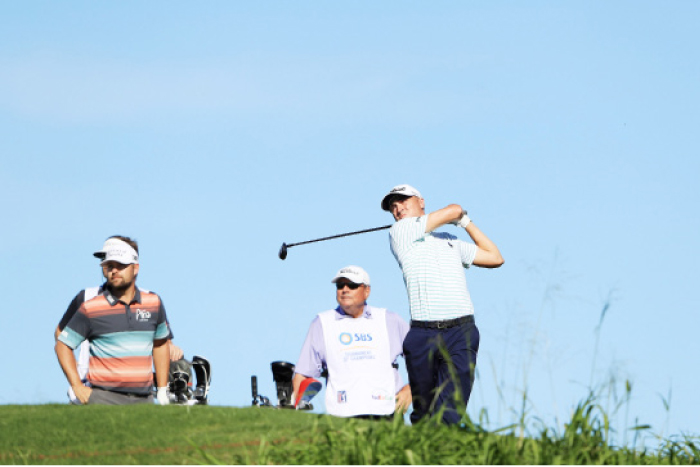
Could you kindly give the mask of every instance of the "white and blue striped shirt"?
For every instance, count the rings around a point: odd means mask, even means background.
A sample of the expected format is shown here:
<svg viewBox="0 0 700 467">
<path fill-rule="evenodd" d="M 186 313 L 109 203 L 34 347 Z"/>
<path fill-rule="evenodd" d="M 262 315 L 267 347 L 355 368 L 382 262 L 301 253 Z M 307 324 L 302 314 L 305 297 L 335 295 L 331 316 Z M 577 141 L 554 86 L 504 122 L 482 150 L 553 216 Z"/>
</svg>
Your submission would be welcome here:
<svg viewBox="0 0 700 467">
<path fill-rule="evenodd" d="M 462 241 L 456 237 L 446 233 L 426 233 L 427 215 L 420 217 L 402 219 L 394 224 L 389 231 L 391 249 L 402 270 L 407 290 L 412 321 L 431 321 L 451 319 L 473 314 L 474 310 L 466 282 L 464 268 L 471 265 L 478 249 L 474 244 Z"/>
</svg>

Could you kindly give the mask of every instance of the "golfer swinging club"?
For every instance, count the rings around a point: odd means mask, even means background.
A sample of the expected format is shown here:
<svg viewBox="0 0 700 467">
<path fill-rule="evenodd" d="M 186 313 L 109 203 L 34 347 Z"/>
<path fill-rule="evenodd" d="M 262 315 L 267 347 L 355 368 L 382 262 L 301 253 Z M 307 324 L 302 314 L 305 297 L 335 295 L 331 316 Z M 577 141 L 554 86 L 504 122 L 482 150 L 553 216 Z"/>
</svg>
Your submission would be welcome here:
<svg viewBox="0 0 700 467">
<path fill-rule="evenodd" d="M 489 268 L 501 267 L 504 261 L 496 245 L 474 225 L 461 206 L 453 204 L 425 215 L 425 202 L 418 190 L 406 184 L 396 186 L 382 199 L 381 207 L 392 214 L 396 222 L 389 230 L 391 250 L 402 270 L 408 295 L 411 318 L 411 327 L 403 344 L 414 409 L 410 417 L 413 424 L 427 415 L 433 416 L 443 409 L 442 421 L 448 424 L 459 424 L 470 396 L 479 344 L 479 332 L 474 321 L 474 312 L 466 282 L 464 269 L 472 265 Z M 444 224 L 451 224 L 464 228 L 474 243 L 465 242 L 450 234 L 433 232 Z M 454 365 L 455 379 L 450 376 L 450 365 Z"/>
</svg>

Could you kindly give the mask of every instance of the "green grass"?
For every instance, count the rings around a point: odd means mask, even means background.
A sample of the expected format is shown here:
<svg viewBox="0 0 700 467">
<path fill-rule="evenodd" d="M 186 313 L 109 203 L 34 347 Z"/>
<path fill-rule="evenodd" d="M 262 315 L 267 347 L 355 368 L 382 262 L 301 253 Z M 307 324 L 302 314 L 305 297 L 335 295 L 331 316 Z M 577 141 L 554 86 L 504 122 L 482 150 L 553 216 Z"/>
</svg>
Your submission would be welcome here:
<svg viewBox="0 0 700 467">
<path fill-rule="evenodd" d="M 545 427 L 524 436 L 514 427 L 491 433 L 466 419 L 462 428 L 439 426 L 430 422 L 407 427 L 400 418 L 392 423 L 342 419 L 321 415 L 263 408 L 236 408 L 209 406 L 187 407 L 134 406 L 130 407 L 49 405 L 35 406 L 0 406 L 0 464 L 372 464 L 700 464 L 700 452 L 696 446 L 697 440 L 686 438 L 680 441 L 662 440 L 655 451 L 619 449 L 608 446 L 609 427 L 606 416 L 593 399 L 579 404 L 561 434 Z"/>
<path fill-rule="evenodd" d="M 304 417 L 297 413 L 252 408 L 240 409 L 219 407 L 147 406 L 118 407 L 110 406 L 92 406 L 45 405 L 41 406 L 0 406 L 0 463 L 67 464 L 187 464 L 208 462 L 201 450 L 217 455 L 224 463 L 241 463 L 254 462 L 261 439 L 267 436 L 273 443 L 287 438 L 292 439 L 300 428 L 311 427 L 312 417 Z"/>
</svg>

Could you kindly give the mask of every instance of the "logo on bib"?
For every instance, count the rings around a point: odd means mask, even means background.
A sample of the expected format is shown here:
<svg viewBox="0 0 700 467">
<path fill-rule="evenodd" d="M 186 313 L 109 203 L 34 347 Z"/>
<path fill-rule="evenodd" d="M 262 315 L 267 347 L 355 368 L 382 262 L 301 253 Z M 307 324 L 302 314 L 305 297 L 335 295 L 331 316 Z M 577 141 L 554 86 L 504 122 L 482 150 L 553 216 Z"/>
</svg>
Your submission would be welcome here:
<svg viewBox="0 0 700 467">
<path fill-rule="evenodd" d="M 359 341 L 368 342 L 373 340 L 371 334 L 367 333 L 355 333 L 354 338 L 355 336 L 355 341 Z"/>
<path fill-rule="evenodd" d="M 347 398 L 346 391 L 338 391 L 337 394 L 337 400 L 338 404 L 342 404 L 347 402 Z"/>
<path fill-rule="evenodd" d="M 373 340 L 371 333 L 355 333 L 354 335 L 346 332 L 344 332 L 339 335 L 340 342 L 344 345 L 350 345 L 353 341 L 358 342 L 369 342 Z"/>
<path fill-rule="evenodd" d="M 387 392 L 380 389 L 375 389 L 372 394 L 372 399 L 378 401 L 387 401 L 394 400 L 395 396 L 391 394 L 388 394 Z"/>
</svg>

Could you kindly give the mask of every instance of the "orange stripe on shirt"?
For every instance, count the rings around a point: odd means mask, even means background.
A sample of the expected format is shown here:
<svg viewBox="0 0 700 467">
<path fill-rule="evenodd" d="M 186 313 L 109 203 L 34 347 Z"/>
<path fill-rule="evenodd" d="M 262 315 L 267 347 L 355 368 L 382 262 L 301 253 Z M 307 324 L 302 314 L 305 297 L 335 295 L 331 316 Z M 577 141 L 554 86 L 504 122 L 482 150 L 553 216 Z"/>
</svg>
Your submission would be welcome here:
<svg viewBox="0 0 700 467">
<path fill-rule="evenodd" d="M 99 296 L 85 303 L 80 307 L 88 318 L 94 318 L 108 315 L 124 313 L 124 305 L 111 306 L 104 296 Z"/>
<path fill-rule="evenodd" d="M 143 385 L 152 384 L 153 365 L 151 356 L 115 358 L 100 358 L 91 356 L 90 358 L 88 378 L 90 382 L 99 386 L 103 385 L 112 386 L 122 386 L 122 383 L 140 383 Z"/>
<path fill-rule="evenodd" d="M 160 300 L 156 294 L 141 292 L 141 305 L 145 307 L 153 307 L 158 308 L 160 305 Z"/>
</svg>

